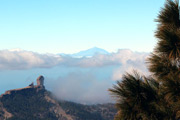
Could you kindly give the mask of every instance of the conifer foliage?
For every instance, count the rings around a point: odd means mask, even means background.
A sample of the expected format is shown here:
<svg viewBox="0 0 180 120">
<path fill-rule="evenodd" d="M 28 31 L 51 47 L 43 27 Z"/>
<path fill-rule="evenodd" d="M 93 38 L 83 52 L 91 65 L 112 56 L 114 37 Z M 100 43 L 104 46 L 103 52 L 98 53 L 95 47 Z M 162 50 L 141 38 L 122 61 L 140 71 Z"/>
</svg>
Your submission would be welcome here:
<svg viewBox="0 0 180 120">
<path fill-rule="evenodd" d="M 112 86 L 114 87 L 108 90 L 111 92 L 112 96 L 116 98 L 116 105 L 118 112 L 116 116 L 115 115 L 115 120 L 180 120 L 180 29 L 179 8 L 178 1 L 168 0 L 165 3 L 164 8 L 162 8 L 156 20 L 158 22 L 158 26 L 155 35 L 158 41 L 154 51 L 147 60 L 148 68 L 151 74 L 151 77 L 146 77 L 136 72 L 132 75 L 128 73 L 124 74 L 121 81 L 118 81 L 116 85 Z"/>
</svg>

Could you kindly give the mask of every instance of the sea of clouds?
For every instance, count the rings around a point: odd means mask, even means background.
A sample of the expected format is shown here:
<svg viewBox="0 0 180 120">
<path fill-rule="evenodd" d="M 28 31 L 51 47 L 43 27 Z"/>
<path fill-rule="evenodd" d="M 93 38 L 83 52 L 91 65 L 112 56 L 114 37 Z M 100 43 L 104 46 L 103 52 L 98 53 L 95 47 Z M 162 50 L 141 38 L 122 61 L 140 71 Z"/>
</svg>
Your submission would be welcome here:
<svg viewBox="0 0 180 120">
<path fill-rule="evenodd" d="M 134 52 L 130 50 L 126 49 L 121 49 L 116 52 L 108 54 L 97 54 L 91 57 L 85 57 L 77 58 L 70 56 L 66 55 L 66 56 L 54 54 L 40 54 L 35 52 L 22 50 L 0 50 L 0 75 L 5 76 L 5 74 L 14 75 L 14 79 L 10 81 L 11 77 L 4 78 L 0 80 L 3 84 L 0 85 L 1 88 L 3 88 L 3 85 L 8 85 L 12 81 L 14 86 L 21 83 L 21 81 L 16 79 L 16 77 L 20 79 L 24 78 L 27 80 L 37 77 L 32 74 L 41 74 L 45 76 L 45 84 L 46 88 L 53 92 L 59 99 L 62 99 L 81 103 L 88 104 L 105 103 L 109 102 L 113 102 L 108 91 L 117 80 L 121 80 L 122 75 L 126 72 L 131 72 L 134 70 L 136 70 L 143 74 L 147 75 L 148 73 L 145 63 L 149 53 L 138 52 Z M 19 77 L 21 74 L 23 77 Z"/>
</svg>

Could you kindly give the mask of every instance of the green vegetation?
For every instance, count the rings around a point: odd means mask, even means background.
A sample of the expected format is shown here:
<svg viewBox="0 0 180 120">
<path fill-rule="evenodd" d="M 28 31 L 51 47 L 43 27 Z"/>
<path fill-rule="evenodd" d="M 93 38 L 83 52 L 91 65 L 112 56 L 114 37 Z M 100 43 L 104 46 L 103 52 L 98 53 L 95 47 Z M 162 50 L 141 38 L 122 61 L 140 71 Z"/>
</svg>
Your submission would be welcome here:
<svg viewBox="0 0 180 120">
<path fill-rule="evenodd" d="M 112 94 L 117 99 L 116 105 L 118 112 L 115 118 L 117 120 L 180 120 L 180 30 L 179 9 L 177 1 L 167 0 L 165 6 L 161 10 L 156 21 L 158 22 L 158 26 L 155 35 L 158 39 L 158 43 L 153 52 L 148 59 L 147 64 L 148 62 L 148 68 L 151 73 L 151 77 L 146 77 L 136 72 L 132 75 L 128 73 L 124 74 L 122 81 L 118 81 L 116 85 L 114 85 L 112 89 L 109 89 Z"/>
</svg>

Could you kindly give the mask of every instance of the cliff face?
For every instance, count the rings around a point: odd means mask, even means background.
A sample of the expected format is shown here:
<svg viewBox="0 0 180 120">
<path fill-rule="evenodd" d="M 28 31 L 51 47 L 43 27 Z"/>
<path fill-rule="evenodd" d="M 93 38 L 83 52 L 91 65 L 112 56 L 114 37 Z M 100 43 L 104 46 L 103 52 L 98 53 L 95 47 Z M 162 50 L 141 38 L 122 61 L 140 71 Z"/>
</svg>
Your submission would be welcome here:
<svg viewBox="0 0 180 120">
<path fill-rule="evenodd" d="M 93 105 L 91 106 L 78 104 L 71 102 L 63 101 L 59 101 L 55 99 L 52 96 L 52 94 L 43 88 L 35 87 L 26 87 L 26 88 L 14 90 L 9 91 L 2 95 L 1 94 L 0 101 L 0 120 L 52 120 L 113 120 L 113 116 L 115 115 L 116 111 L 114 108 L 114 105 L 110 104 L 102 105 Z"/>
</svg>

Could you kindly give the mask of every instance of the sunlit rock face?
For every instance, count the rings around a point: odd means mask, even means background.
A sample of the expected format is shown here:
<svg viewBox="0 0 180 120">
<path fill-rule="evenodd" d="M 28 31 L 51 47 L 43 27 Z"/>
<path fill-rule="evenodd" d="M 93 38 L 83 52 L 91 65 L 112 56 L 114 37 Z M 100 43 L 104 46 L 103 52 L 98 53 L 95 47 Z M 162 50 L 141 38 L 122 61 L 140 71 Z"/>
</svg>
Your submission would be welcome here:
<svg viewBox="0 0 180 120">
<path fill-rule="evenodd" d="M 40 87 L 44 87 L 44 77 L 42 75 L 38 77 L 37 80 L 37 86 Z"/>
</svg>

